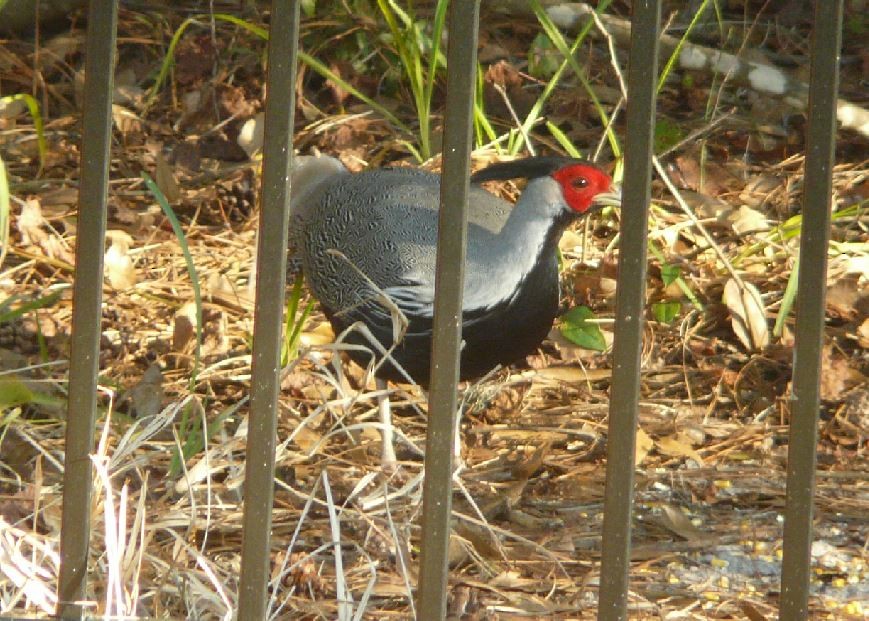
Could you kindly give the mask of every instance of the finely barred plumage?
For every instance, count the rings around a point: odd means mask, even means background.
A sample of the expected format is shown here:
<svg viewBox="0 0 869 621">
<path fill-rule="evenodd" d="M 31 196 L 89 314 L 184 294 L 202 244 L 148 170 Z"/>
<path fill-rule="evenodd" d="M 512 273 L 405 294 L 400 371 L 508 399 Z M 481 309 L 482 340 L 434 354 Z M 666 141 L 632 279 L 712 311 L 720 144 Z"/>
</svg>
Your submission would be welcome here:
<svg viewBox="0 0 869 621">
<path fill-rule="evenodd" d="M 392 356 L 416 382 L 424 385 L 428 382 L 440 175 L 409 168 L 378 169 L 352 175 L 332 158 L 303 158 L 293 175 L 292 240 L 301 257 L 307 281 L 337 333 L 361 320 L 386 349 L 393 344 L 394 318 L 383 298 L 384 293 L 402 310 L 410 325 Z M 569 222 L 588 210 L 594 197 L 609 190 L 609 177 L 588 163 L 565 158 L 532 158 L 486 168 L 475 176 L 476 181 L 532 177 L 515 207 L 475 185 L 471 185 L 467 259 L 465 274 L 461 376 L 468 379 L 485 373 L 498 364 L 510 362 L 533 351 L 546 336 L 558 309 L 559 298 L 556 250 L 559 237 Z M 595 185 L 590 189 L 574 187 L 585 203 L 568 206 L 566 180 L 575 181 L 574 169 L 584 173 Z M 403 379 L 395 366 L 385 364 L 378 375 L 390 379 Z M 354 344 L 371 345 L 355 331 L 347 339 Z M 350 354 L 365 366 L 371 358 L 360 352 Z"/>
</svg>

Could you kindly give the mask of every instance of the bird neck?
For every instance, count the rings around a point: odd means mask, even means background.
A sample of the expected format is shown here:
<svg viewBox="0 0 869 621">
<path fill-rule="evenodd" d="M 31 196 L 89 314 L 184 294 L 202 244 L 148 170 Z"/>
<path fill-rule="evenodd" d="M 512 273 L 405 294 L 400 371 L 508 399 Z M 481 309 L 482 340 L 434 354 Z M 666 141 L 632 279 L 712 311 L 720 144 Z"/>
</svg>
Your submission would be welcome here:
<svg viewBox="0 0 869 621">
<path fill-rule="evenodd" d="M 547 177 L 530 181 L 516 204 L 498 235 L 487 238 L 485 246 L 479 249 L 469 248 L 469 269 L 466 275 L 465 308 L 485 308 L 508 302 L 515 296 L 523 286 L 536 286 L 527 282 L 529 276 L 540 263 L 554 261 L 556 248 L 562 233 L 571 220 L 571 212 L 565 208 L 560 188 L 554 180 Z"/>
</svg>

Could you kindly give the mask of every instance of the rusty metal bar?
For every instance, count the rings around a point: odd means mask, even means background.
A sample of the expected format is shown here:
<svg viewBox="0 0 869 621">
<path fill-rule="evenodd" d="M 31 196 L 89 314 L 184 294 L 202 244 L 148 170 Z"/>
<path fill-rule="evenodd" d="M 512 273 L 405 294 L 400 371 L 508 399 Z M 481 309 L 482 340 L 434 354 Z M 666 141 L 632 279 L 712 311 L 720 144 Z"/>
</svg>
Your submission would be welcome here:
<svg viewBox="0 0 869 621">
<path fill-rule="evenodd" d="M 91 0 L 89 8 L 85 64 L 85 87 L 83 91 L 81 173 L 78 206 L 68 400 L 63 483 L 63 499 L 57 615 L 64 619 L 78 619 L 85 613 L 80 602 L 85 598 L 88 555 L 89 551 L 92 478 L 90 455 L 93 450 L 102 301 L 103 259 L 107 212 L 107 191 L 110 165 L 111 111 L 118 4 L 116 0 Z"/>
<path fill-rule="evenodd" d="M 836 114 L 843 5 L 842 0 L 816 0 L 811 55 L 811 70 L 808 111 L 807 145 L 798 285 L 798 291 L 788 464 L 781 589 L 780 618 L 787 621 L 808 618 L 808 601 L 810 588 L 813 505 L 815 485 L 817 431 L 820 397 L 821 354 L 824 334 L 827 257 L 831 219 L 830 210 L 836 129 Z"/>
<path fill-rule="evenodd" d="M 271 524 L 275 462 L 276 415 L 278 404 L 283 309 L 285 298 L 290 186 L 290 171 L 292 160 L 292 135 L 294 123 L 294 100 L 299 28 L 299 0 L 273 0 L 268 51 L 267 99 L 265 109 L 265 138 L 263 150 L 263 171 L 257 257 L 257 270 L 250 406 L 244 494 L 243 536 L 238 619 L 264 620 L 267 614 Z"/>
<path fill-rule="evenodd" d="M 443 142 L 443 159 L 439 217 L 432 359 L 423 492 L 422 542 L 418 591 L 418 618 L 432 621 L 445 618 L 452 491 L 453 443 L 455 429 L 466 243 L 472 120 L 479 18 L 479 0 L 454 0 L 449 7 L 448 69 L 446 99 L 446 117 Z"/>
<path fill-rule="evenodd" d="M 660 0 L 634 0 L 633 7 L 628 79 L 628 101 L 626 111 L 625 166 L 620 233 L 618 282 L 613 359 L 614 372 L 610 393 L 607 464 L 598 619 L 610 621 L 627 619 L 627 603 L 636 429 L 640 382 L 643 318 L 645 311 L 645 282 L 647 259 L 647 226 L 651 187 L 652 149 L 654 129 L 660 11 Z"/>
</svg>

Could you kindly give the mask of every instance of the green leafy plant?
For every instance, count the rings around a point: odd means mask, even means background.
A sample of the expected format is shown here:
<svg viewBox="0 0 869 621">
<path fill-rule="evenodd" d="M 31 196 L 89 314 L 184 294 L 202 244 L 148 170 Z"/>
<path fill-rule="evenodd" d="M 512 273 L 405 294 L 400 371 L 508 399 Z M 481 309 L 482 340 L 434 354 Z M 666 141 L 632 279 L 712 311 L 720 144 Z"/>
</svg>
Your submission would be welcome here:
<svg viewBox="0 0 869 621">
<path fill-rule="evenodd" d="M 0 97 L 0 104 L 7 105 L 17 101 L 23 102 L 32 118 L 37 137 L 37 144 L 40 163 L 40 173 L 44 166 L 45 158 L 47 151 L 47 144 L 44 129 L 44 125 L 38 101 L 29 94 L 24 93 Z"/>
<path fill-rule="evenodd" d="M 410 6 L 404 11 L 395 0 L 378 0 L 377 4 L 389 28 L 407 82 L 412 94 L 419 124 L 419 151 L 409 145 L 419 160 L 428 160 L 433 153 L 431 129 L 431 108 L 436 78 L 440 70 L 446 67 L 446 59 L 439 49 L 442 36 L 448 4 L 448 0 L 440 0 L 436 3 L 431 35 L 427 37 L 423 24 L 415 19 Z"/>
<path fill-rule="evenodd" d="M 568 46 L 562 34 L 538 0 L 529 0 L 529 4 L 544 32 L 554 46 L 560 53 L 563 59 L 562 63 L 554 73 L 524 121 L 520 130 L 513 134 L 508 147 L 509 154 L 517 154 L 524 144 L 524 137 L 539 121 L 542 116 L 543 106 L 559 83 L 566 69 L 570 67 L 582 85 L 584 90 L 599 116 L 602 124 L 606 129 L 607 138 L 614 156 L 617 160 L 621 159 L 621 147 L 613 130 L 607 113 L 587 79 L 584 70 L 576 59 L 575 55 L 576 51 L 591 29 L 593 22 L 589 21 L 578 33 L 572 45 Z M 596 12 L 601 13 L 611 4 L 611 0 L 602 0 L 597 7 Z"/>
<path fill-rule="evenodd" d="M 286 322 L 281 356 L 282 366 L 286 366 L 298 356 L 298 350 L 303 328 L 314 307 L 314 303 L 311 299 L 299 313 L 302 295 L 303 275 L 299 274 L 295 280 L 293 288 L 287 303 Z"/>
<path fill-rule="evenodd" d="M 566 339 L 583 348 L 603 352 L 606 348 L 606 340 L 598 324 L 594 322 L 595 314 L 591 309 L 585 306 L 578 306 L 573 308 L 561 317 L 560 326 L 560 332 Z"/>
<path fill-rule="evenodd" d="M 155 81 L 149 92 L 145 105 L 146 110 L 152 105 L 168 78 L 174 63 L 175 51 L 185 31 L 192 26 L 207 27 L 208 20 L 212 19 L 232 24 L 263 40 L 268 40 L 268 30 L 233 15 L 217 13 L 212 15 L 200 15 L 188 18 L 174 32 Z M 353 96 L 362 101 L 408 136 L 413 136 L 412 129 L 386 108 L 365 95 L 351 84 L 342 78 L 323 63 L 305 52 L 298 51 L 299 59 L 312 70 Z"/>
<path fill-rule="evenodd" d="M 30 312 L 46 308 L 52 306 L 60 299 L 61 294 L 60 290 L 32 300 L 21 302 L 22 296 L 15 294 L 4 300 L 0 301 L 0 324 L 7 323 L 12 321 Z"/>
<path fill-rule="evenodd" d="M 198 276 L 184 231 L 175 213 L 164 194 L 150 176 L 146 173 L 142 173 L 144 182 L 168 219 L 182 251 L 193 291 L 196 316 L 194 362 L 189 383 L 191 390 L 195 387 L 200 366 L 202 335 L 202 323 L 203 319 L 201 290 Z"/>
<path fill-rule="evenodd" d="M 0 267 L 4 263 L 8 248 L 11 218 L 11 208 L 9 187 L 5 164 L 0 156 Z"/>
</svg>

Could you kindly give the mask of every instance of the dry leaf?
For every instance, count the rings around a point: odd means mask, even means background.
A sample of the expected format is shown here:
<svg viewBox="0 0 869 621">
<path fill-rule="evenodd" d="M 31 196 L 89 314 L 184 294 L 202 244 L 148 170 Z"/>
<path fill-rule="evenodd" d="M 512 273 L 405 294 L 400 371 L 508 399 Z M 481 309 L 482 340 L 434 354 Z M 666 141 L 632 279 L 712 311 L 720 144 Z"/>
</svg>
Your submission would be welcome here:
<svg viewBox="0 0 869 621">
<path fill-rule="evenodd" d="M 43 217 L 40 201 L 33 199 L 28 199 L 22 205 L 21 212 L 17 220 L 17 227 L 21 236 L 21 245 L 26 246 L 33 244 L 38 244 L 48 238 L 48 233 L 42 228 L 48 226 L 47 220 Z"/>
<path fill-rule="evenodd" d="M 680 432 L 679 434 L 658 439 L 655 443 L 658 452 L 673 457 L 687 457 L 693 460 L 700 465 L 704 463 L 702 458 L 693 447 L 690 436 Z"/>
<path fill-rule="evenodd" d="M 641 428 L 638 427 L 636 434 L 635 465 L 641 464 L 654 446 L 654 442 L 650 436 Z"/>
<path fill-rule="evenodd" d="M 249 119 L 243 124 L 238 136 L 237 141 L 238 145 L 251 157 L 258 151 L 261 150 L 264 140 L 264 114 L 260 113 Z"/>
<path fill-rule="evenodd" d="M 699 541 L 709 536 L 696 527 L 684 513 L 676 507 L 671 505 L 666 504 L 661 507 L 662 510 L 660 522 L 670 531 L 688 541 Z"/>
<path fill-rule="evenodd" d="M 295 442 L 304 453 L 309 454 L 317 445 L 322 439 L 322 434 L 319 433 L 312 429 L 307 425 L 298 427 L 294 432 L 293 439 Z"/>
<path fill-rule="evenodd" d="M 106 236 L 112 241 L 111 245 L 104 255 L 104 273 L 110 284 L 115 290 L 125 290 L 134 286 L 137 281 L 136 272 L 129 254 L 129 247 L 132 242 L 132 237 L 124 231 L 109 231 Z"/>
<path fill-rule="evenodd" d="M 522 459 L 518 463 L 513 465 L 511 469 L 514 478 L 519 479 L 528 479 L 543 467 L 544 458 L 549 452 L 551 448 L 551 442 L 546 441 L 543 445 L 539 447 L 530 455 L 524 455 Z"/>
<path fill-rule="evenodd" d="M 745 600 L 738 602 L 740 609 L 749 621 L 768 621 L 768 618 L 757 609 L 755 605 Z"/>
<path fill-rule="evenodd" d="M 323 345 L 334 342 L 334 333 L 329 322 L 323 322 L 310 330 L 303 331 L 300 337 L 300 342 L 305 346 L 314 346 Z"/>
<path fill-rule="evenodd" d="M 611 369 L 586 369 L 576 366 L 563 366 L 559 367 L 550 367 L 534 370 L 532 382 L 536 383 L 542 383 L 546 381 L 577 382 L 597 381 L 611 377 L 612 373 Z"/>
<path fill-rule="evenodd" d="M 769 332 L 763 303 L 760 293 L 754 285 L 746 282 L 741 286 L 736 280 L 731 278 L 725 285 L 723 295 L 723 301 L 731 312 L 733 330 L 742 343 L 749 351 L 760 350 L 769 345 Z"/>
<path fill-rule="evenodd" d="M 119 399 L 117 405 L 119 406 L 126 401 L 130 401 L 129 413 L 139 418 L 156 415 L 161 409 L 164 396 L 162 371 L 159 365 L 154 363 L 145 372 L 138 383 L 128 389 Z"/>
<path fill-rule="evenodd" d="M 181 197 L 181 191 L 171 166 L 164 157 L 161 152 L 157 152 L 155 159 L 155 181 L 159 189 L 170 203 L 176 203 Z"/>
<path fill-rule="evenodd" d="M 765 231 L 770 228 L 769 222 L 764 214 L 748 206 L 744 205 L 736 210 L 728 214 L 728 218 L 734 231 L 740 235 L 761 231 Z"/>
<path fill-rule="evenodd" d="M 857 330 L 858 342 L 862 348 L 869 348 L 869 318 L 865 319 Z"/>
<path fill-rule="evenodd" d="M 174 318 L 172 348 L 173 352 L 184 352 L 188 344 L 194 339 L 197 318 L 196 315 L 196 307 L 195 303 L 189 302 L 180 308 L 176 313 Z"/>
<path fill-rule="evenodd" d="M 112 104 L 112 116 L 113 122 L 121 134 L 125 136 L 131 133 L 142 133 L 142 121 L 140 117 L 130 110 L 117 104 Z"/>
</svg>

